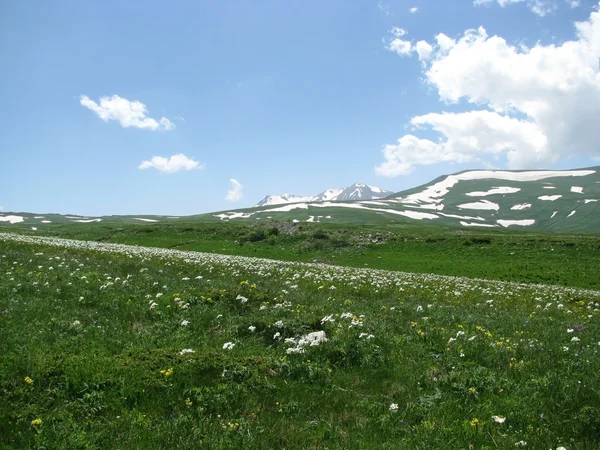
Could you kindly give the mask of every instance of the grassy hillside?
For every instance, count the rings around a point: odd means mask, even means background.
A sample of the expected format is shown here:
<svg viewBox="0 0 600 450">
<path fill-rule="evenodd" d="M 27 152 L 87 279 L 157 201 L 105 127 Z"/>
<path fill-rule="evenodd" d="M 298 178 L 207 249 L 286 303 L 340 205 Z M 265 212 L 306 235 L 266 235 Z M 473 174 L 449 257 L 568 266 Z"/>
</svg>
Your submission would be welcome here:
<svg viewBox="0 0 600 450">
<path fill-rule="evenodd" d="M 289 261 L 316 261 L 339 265 L 495 279 L 508 281 L 529 282 L 596 288 L 600 286 L 596 268 L 600 263 L 600 235 L 556 235 L 516 232 L 508 230 L 456 230 L 452 228 L 428 227 L 402 223 L 365 226 L 345 226 L 330 224 L 285 223 L 278 221 L 250 223 L 208 223 L 180 221 L 176 223 L 113 224 L 106 222 L 97 223 L 53 224 L 30 234 L 208 252 L 235 255 L 256 256 Z M 13 225 L 4 225 L 5 230 L 16 230 Z"/>
<path fill-rule="evenodd" d="M 526 443 L 528 448 L 596 449 L 600 444 L 600 379 L 598 293 L 554 287 L 531 287 L 483 281 L 267 261 L 92 243 L 29 240 L 4 235 L 0 237 L 0 416 L 0 448 L 138 449 L 171 448 L 249 449 L 472 448 L 511 448 Z"/>
</svg>

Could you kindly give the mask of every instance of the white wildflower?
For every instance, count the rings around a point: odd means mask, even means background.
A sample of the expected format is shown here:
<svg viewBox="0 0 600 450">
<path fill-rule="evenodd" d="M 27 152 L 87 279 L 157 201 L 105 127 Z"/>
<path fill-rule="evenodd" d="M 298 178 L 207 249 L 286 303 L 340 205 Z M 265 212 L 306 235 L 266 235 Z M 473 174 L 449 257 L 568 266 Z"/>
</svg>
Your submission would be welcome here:
<svg viewBox="0 0 600 450">
<path fill-rule="evenodd" d="M 397 403 L 392 403 L 389 407 L 389 411 L 395 413 L 398 411 L 398 407 L 399 408 Z"/>
<path fill-rule="evenodd" d="M 223 347 L 224 350 L 232 350 L 235 345 L 236 344 L 232 342 L 228 342 L 224 344 Z"/>
<path fill-rule="evenodd" d="M 321 319 L 321 324 L 323 324 L 327 322 L 334 322 L 335 320 L 333 314 L 330 315 L 325 317 Z"/>
<path fill-rule="evenodd" d="M 248 329 L 250 332 L 254 332 L 256 329 L 256 327 L 254 326 L 249 326 Z"/>
<path fill-rule="evenodd" d="M 492 416 L 492 419 L 497 423 L 503 424 L 506 420 L 506 417 L 502 417 L 498 416 L 494 415 L 496 416 Z"/>
<path fill-rule="evenodd" d="M 193 353 L 195 353 L 195 351 L 191 349 L 184 349 L 182 350 L 181 350 L 179 354 L 182 356 L 186 354 Z"/>
</svg>

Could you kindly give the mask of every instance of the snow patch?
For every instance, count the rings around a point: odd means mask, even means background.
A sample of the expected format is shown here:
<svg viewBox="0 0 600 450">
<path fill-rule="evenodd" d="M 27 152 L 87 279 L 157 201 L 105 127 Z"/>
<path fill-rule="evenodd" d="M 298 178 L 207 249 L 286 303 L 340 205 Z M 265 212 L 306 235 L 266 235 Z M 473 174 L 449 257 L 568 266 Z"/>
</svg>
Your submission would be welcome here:
<svg viewBox="0 0 600 450">
<path fill-rule="evenodd" d="M 19 223 L 24 221 L 24 218 L 21 216 L 10 215 L 8 216 L 0 216 L 0 222 L 8 222 L 11 224 Z"/>
<path fill-rule="evenodd" d="M 474 223 L 470 222 L 460 221 L 460 224 L 467 227 L 496 227 L 495 225 L 479 223 Z"/>
<path fill-rule="evenodd" d="M 97 219 L 85 219 L 73 220 L 73 222 L 85 223 L 100 222 L 103 220 L 99 218 L 95 218 Z"/>
<path fill-rule="evenodd" d="M 381 206 L 389 206 L 387 203 L 378 201 L 362 201 L 359 203 L 363 204 L 367 204 Z"/>
<path fill-rule="evenodd" d="M 547 189 L 556 189 L 556 187 L 552 186 L 545 186 L 542 188 Z"/>
<path fill-rule="evenodd" d="M 31 230 L 35 231 L 39 230 L 37 228 L 32 226 L 31 229 Z"/>
<path fill-rule="evenodd" d="M 133 218 L 134 220 L 138 220 L 146 222 L 158 222 L 158 220 L 142 218 Z"/>
<path fill-rule="evenodd" d="M 522 189 L 511 187 L 496 187 L 486 191 L 479 191 L 471 192 L 466 194 L 467 196 L 476 197 L 481 197 L 490 195 L 503 194 L 507 194 L 519 192 Z"/>
<path fill-rule="evenodd" d="M 583 187 L 575 186 L 571 186 L 570 191 L 571 192 L 583 194 Z"/>
<path fill-rule="evenodd" d="M 592 202 L 597 202 L 600 200 L 594 199 L 585 199 L 584 201 L 584 205 L 585 204 Z"/>
<path fill-rule="evenodd" d="M 295 209 L 308 209 L 308 204 L 304 203 L 294 203 L 296 204 L 291 204 L 284 206 L 276 208 L 268 209 L 260 212 L 287 212 L 291 211 Z"/>
<path fill-rule="evenodd" d="M 34 216 L 34 219 L 43 219 L 46 217 L 42 216 Z"/>
<path fill-rule="evenodd" d="M 53 223 L 49 220 L 42 220 L 41 223 Z"/>
<path fill-rule="evenodd" d="M 539 196 L 538 199 L 545 201 L 554 201 L 562 197 L 562 195 L 554 195 L 552 196 Z"/>
<path fill-rule="evenodd" d="M 555 216 L 558 212 L 559 211 L 554 211 L 552 215 L 551 214 L 551 219 L 555 217 Z"/>
<path fill-rule="evenodd" d="M 438 213 L 441 215 L 445 217 L 455 218 L 467 220 L 477 220 L 484 221 L 485 219 L 481 217 L 477 216 L 478 217 L 469 216 L 465 216 L 450 214 L 442 213 Z"/>
<path fill-rule="evenodd" d="M 529 226 L 534 224 L 535 220 L 534 219 L 514 220 L 506 220 L 500 219 L 496 221 L 503 227 L 508 227 L 512 225 L 523 226 Z"/>
<path fill-rule="evenodd" d="M 511 210 L 526 210 L 531 208 L 532 204 L 524 203 L 522 204 L 517 204 L 511 207 Z"/>
<path fill-rule="evenodd" d="M 575 210 L 571 211 L 571 212 L 567 217 L 567 218 L 572 216 L 577 212 Z"/>
<path fill-rule="evenodd" d="M 227 213 L 219 214 L 213 216 L 219 218 L 223 221 L 224 220 L 229 220 L 239 218 L 248 218 L 254 214 L 254 213 L 233 212 L 229 212 Z"/>
<path fill-rule="evenodd" d="M 481 200 L 483 201 L 472 203 L 468 203 L 460 205 L 458 205 L 458 208 L 463 209 L 487 210 L 493 210 L 498 211 L 499 209 L 499 205 L 495 203 L 485 200 Z"/>
</svg>

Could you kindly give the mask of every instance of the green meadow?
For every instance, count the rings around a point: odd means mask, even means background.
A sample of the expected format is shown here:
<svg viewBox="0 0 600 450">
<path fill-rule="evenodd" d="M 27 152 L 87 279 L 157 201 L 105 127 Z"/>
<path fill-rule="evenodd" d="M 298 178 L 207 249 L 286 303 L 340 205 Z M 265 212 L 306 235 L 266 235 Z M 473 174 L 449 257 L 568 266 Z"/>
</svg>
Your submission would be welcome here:
<svg viewBox="0 0 600 450">
<path fill-rule="evenodd" d="M 188 251 L 182 235 L 150 232 L 130 246 L 105 242 L 120 240 L 113 236 L 100 242 L 91 226 L 85 242 L 2 233 L 0 240 L 0 448 L 92 449 L 121 448 L 299 449 L 397 448 L 458 449 L 532 448 L 537 449 L 596 449 L 600 444 L 600 328 L 598 320 L 600 292 L 572 286 L 591 287 L 597 280 L 589 265 L 598 261 L 594 238 L 492 235 L 489 242 L 473 241 L 474 236 L 437 234 L 437 245 L 456 250 L 455 265 L 468 261 L 461 275 L 482 276 L 494 266 L 478 270 L 470 252 L 501 251 L 521 262 L 526 251 L 563 256 L 549 257 L 547 266 L 558 278 L 553 286 L 372 269 L 381 258 L 403 245 L 401 240 L 361 245 L 360 232 L 345 237 L 352 245 L 335 245 L 339 230 L 327 230 L 291 245 L 282 240 L 278 260 L 306 253 L 306 259 L 337 259 L 367 268 L 270 260 Z M 285 229 L 258 240 L 254 230 L 240 229 L 245 239 L 234 236 L 239 253 L 266 255 L 269 248 L 276 249 Z M 190 248 L 219 251 L 227 241 L 221 235 L 188 243 Z M 584 247 L 588 260 L 578 264 L 580 275 L 564 269 Z M 434 242 L 417 241 L 409 243 L 413 256 Z M 122 230 L 123 242 L 137 234 Z M 448 271 L 449 263 L 438 263 L 440 272 Z M 320 241 L 319 248 L 299 250 Z"/>
<path fill-rule="evenodd" d="M 35 235 L 216 253 L 233 255 L 254 256 L 287 261 L 314 262 L 346 266 L 459 276 L 531 283 L 553 284 L 594 289 L 600 289 L 600 279 L 597 268 L 600 263 L 600 236 L 596 234 L 564 234 L 537 233 L 507 230 L 478 230 L 420 225 L 404 221 L 387 224 L 367 224 L 344 225 L 274 221 L 258 223 L 206 222 L 201 218 L 189 217 L 170 222 L 135 224 L 109 219 L 100 223 L 51 223 L 33 232 L 17 225 L 5 225 L 2 229 Z"/>
</svg>

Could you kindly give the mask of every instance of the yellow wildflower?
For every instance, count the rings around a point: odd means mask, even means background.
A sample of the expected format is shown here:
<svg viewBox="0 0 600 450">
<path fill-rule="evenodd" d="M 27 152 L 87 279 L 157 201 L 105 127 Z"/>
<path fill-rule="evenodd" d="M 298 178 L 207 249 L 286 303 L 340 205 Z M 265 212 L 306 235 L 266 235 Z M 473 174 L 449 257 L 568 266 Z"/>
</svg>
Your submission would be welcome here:
<svg viewBox="0 0 600 450">
<path fill-rule="evenodd" d="M 32 420 L 31 425 L 34 426 L 40 425 L 42 424 L 42 420 L 39 418 Z"/>
<path fill-rule="evenodd" d="M 27 376 L 24 378 L 24 382 L 28 384 L 33 384 L 33 380 L 28 376 Z"/>
<path fill-rule="evenodd" d="M 470 425 L 473 427 L 477 427 L 477 426 L 479 422 L 480 421 L 476 418 L 474 418 L 470 421 Z"/>
<path fill-rule="evenodd" d="M 164 370 L 164 369 L 160 371 L 160 374 L 165 375 L 163 376 L 168 377 L 172 375 L 173 373 L 173 368 L 171 368 Z"/>
</svg>

